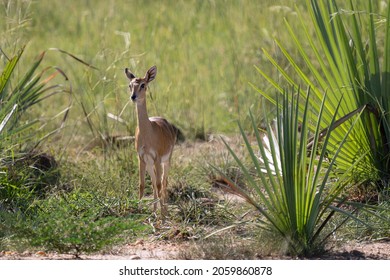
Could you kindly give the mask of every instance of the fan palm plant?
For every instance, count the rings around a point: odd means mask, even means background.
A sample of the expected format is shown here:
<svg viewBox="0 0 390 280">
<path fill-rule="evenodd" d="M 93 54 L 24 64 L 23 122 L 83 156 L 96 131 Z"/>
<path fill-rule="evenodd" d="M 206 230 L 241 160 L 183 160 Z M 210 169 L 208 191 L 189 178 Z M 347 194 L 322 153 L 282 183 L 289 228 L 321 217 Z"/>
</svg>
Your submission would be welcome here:
<svg viewBox="0 0 390 280">
<path fill-rule="evenodd" d="M 15 70 L 20 62 L 24 49 L 22 48 L 16 55 L 9 59 L 4 55 L 6 59 L 5 65 L 1 72 L 0 81 L 0 209 L 6 205 L 20 209 L 29 206 L 28 202 L 34 198 L 34 191 L 42 184 L 46 184 L 45 180 L 51 178 L 49 174 L 46 178 L 42 169 L 37 173 L 37 169 L 45 167 L 36 167 L 31 161 L 37 151 L 31 151 L 51 135 L 59 130 L 63 127 L 71 105 L 71 88 L 66 85 L 59 83 L 53 83 L 56 76 L 61 75 L 68 80 L 65 74 L 57 67 L 47 67 L 40 71 L 40 67 L 46 52 L 41 53 L 36 60 L 32 62 L 20 79 L 17 79 L 18 75 Z M 63 116 L 60 125 L 49 132 L 38 129 L 36 125 L 40 123 L 40 128 L 44 127 L 48 120 L 42 120 L 39 118 L 28 118 L 26 113 L 29 108 L 33 107 L 45 100 L 60 93 L 65 93 L 69 99 L 69 104 L 65 104 L 65 109 L 61 110 L 56 116 Z M 53 167 L 51 162 L 48 168 Z M 22 163 L 17 166 L 16 162 Z"/>
<path fill-rule="evenodd" d="M 362 1 L 367 6 L 357 9 L 353 1 L 349 0 L 349 11 L 339 8 L 335 0 L 307 0 L 307 5 L 312 21 L 309 25 L 314 27 L 314 37 L 311 29 L 303 19 L 301 12 L 297 8 L 297 13 L 302 27 L 300 31 L 294 30 L 286 20 L 286 25 L 291 37 L 301 56 L 293 58 L 288 51 L 283 47 L 283 43 L 276 40 L 277 45 L 294 70 L 289 73 L 264 49 L 264 52 L 268 59 L 277 69 L 285 83 L 295 88 L 299 86 L 308 85 L 313 93 L 310 97 L 303 95 L 310 103 L 311 107 L 319 113 L 322 98 L 327 93 L 327 102 L 323 114 L 321 127 L 327 126 L 333 118 L 338 107 L 338 117 L 344 116 L 357 110 L 364 111 L 353 132 L 349 133 L 349 138 L 339 153 L 337 167 L 341 174 L 349 170 L 351 178 L 358 181 L 362 180 L 375 182 L 379 190 L 386 186 L 390 176 L 390 162 L 389 158 L 390 144 L 390 100 L 388 93 L 390 86 L 390 6 L 388 5 L 385 16 L 380 16 L 378 10 L 379 5 L 374 5 L 374 1 Z M 346 121 L 332 135 L 328 142 L 328 150 L 337 150 L 341 141 L 350 127 Z M 283 93 L 284 83 L 277 81 L 259 68 L 257 68 L 260 74 L 268 80 L 278 91 Z M 275 104 L 277 100 L 273 95 L 253 85 L 262 95 Z M 356 159 L 365 154 L 359 164 L 355 164 Z M 297 38 L 304 31 L 304 40 Z M 351 165 L 355 166 L 355 170 L 350 170 Z M 304 61 L 304 65 L 300 65 L 299 60 Z M 340 96 L 344 97 L 339 105 Z"/>
<path fill-rule="evenodd" d="M 284 94 L 281 102 L 277 102 L 277 112 L 276 127 L 267 124 L 266 134 L 262 136 L 258 129 L 258 126 L 252 114 L 250 114 L 254 134 L 256 139 L 255 143 L 251 143 L 240 125 L 241 133 L 252 162 L 255 168 L 255 175 L 251 172 L 228 145 L 227 147 L 240 167 L 253 190 L 255 190 L 255 195 L 251 196 L 236 184 L 228 179 L 229 190 L 242 197 L 256 208 L 263 215 L 262 226 L 274 230 L 283 237 L 287 244 L 288 252 L 294 255 L 312 255 L 322 248 L 326 240 L 335 229 L 325 232 L 325 227 L 335 212 L 341 212 L 349 217 L 353 215 L 340 207 L 343 203 L 342 192 L 347 184 L 346 175 L 335 178 L 332 170 L 337 160 L 339 154 L 359 118 L 359 113 L 352 118 L 352 124 L 330 159 L 328 155 L 328 147 L 331 136 L 337 129 L 335 125 L 338 120 L 332 119 L 329 128 L 325 130 L 319 129 L 323 120 L 328 100 L 326 95 L 319 106 L 319 114 L 315 113 L 315 109 L 311 107 L 309 90 L 303 103 L 304 108 L 303 113 L 300 107 L 302 97 L 299 90 L 297 95 Z M 315 117 L 317 126 L 312 131 L 310 121 Z M 350 169 L 354 168 L 358 164 L 360 159 L 357 159 Z M 336 113 L 340 108 L 336 106 Z"/>
<path fill-rule="evenodd" d="M 7 147 L 8 144 L 6 140 L 17 134 L 21 135 L 23 131 L 34 125 L 39 120 L 32 120 L 25 124 L 21 123 L 21 119 L 26 110 L 31 107 L 56 94 L 61 93 L 70 93 L 70 89 L 61 84 L 51 84 L 51 81 L 59 74 L 63 75 L 67 81 L 67 76 L 59 69 L 55 67 L 48 67 L 38 72 L 39 67 L 45 55 L 45 51 L 32 63 L 30 67 L 21 79 L 16 82 L 16 85 L 11 86 L 12 75 L 23 53 L 24 47 L 17 54 L 7 61 L 0 77 L 0 148 L 3 152 Z M 63 116 L 62 125 L 66 119 L 71 103 L 71 95 L 69 94 L 69 104 L 63 112 Z M 54 69 L 54 73 L 48 73 L 50 69 Z M 28 138 L 29 136 L 24 135 Z"/>
</svg>

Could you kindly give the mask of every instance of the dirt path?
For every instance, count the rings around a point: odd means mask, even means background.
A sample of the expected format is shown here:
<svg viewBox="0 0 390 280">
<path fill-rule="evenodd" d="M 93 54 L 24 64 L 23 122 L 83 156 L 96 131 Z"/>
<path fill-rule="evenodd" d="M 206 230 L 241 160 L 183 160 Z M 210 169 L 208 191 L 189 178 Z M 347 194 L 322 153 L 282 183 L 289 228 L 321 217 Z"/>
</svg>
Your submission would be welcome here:
<svg viewBox="0 0 390 280">
<path fill-rule="evenodd" d="M 78 256 L 82 259 L 97 260 L 129 260 L 142 259 L 146 260 L 165 259 L 178 259 L 181 251 L 191 249 L 192 243 L 188 242 L 175 243 L 167 242 L 145 242 L 140 240 L 134 243 L 116 247 L 107 252 L 96 254 Z M 343 260 L 390 260 L 390 238 L 372 242 L 349 242 L 340 247 L 332 249 L 327 253 L 314 259 Z M 28 260 L 49 260 L 74 259 L 76 256 L 69 254 L 61 254 L 44 252 L 40 251 L 36 252 L 31 252 L 27 251 L 22 253 L 8 251 L 4 252 L 0 252 L 0 259 L 4 259 L 17 260 L 21 259 Z M 268 256 L 264 259 L 289 259 L 285 257 Z"/>
</svg>

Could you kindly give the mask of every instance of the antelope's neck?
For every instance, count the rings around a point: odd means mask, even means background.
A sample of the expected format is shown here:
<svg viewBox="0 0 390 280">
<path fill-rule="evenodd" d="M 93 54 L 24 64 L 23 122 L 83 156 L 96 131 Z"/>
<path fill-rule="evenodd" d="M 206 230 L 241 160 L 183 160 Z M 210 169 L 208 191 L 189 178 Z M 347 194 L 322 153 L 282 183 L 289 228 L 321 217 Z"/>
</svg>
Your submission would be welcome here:
<svg viewBox="0 0 390 280">
<path fill-rule="evenodd" d="M 146 102 L 141 102 L 143 103 L 137 103 L 137 117 L 138 127 L 140 135 L 142 135 L 149 134 L 152 129 L 152 126 L 148 116 L 147 111 Z"/>
</svg>

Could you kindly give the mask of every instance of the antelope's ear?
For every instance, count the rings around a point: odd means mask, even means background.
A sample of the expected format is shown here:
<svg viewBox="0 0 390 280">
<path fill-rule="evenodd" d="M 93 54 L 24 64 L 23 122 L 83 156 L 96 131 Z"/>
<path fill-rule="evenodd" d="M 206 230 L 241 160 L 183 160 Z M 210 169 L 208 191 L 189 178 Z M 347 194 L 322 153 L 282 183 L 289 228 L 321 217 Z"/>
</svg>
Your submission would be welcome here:
<svg viewBox="0 0 390 280">
<path fill-rule="evenodd" d="M 133 73 L 132 74 L 128 68 L 125 68 L 125 73 L 129 80 L 131 80 L 135 78 L 135 75 Z"/>
<path fill-rule="evenodd" d="M 156 66 L 152 66 L 146 73 L 144 78 L 148 83 L 154 80 L 156 76 L 157 72 L 157 68 Z"/>
</svg>

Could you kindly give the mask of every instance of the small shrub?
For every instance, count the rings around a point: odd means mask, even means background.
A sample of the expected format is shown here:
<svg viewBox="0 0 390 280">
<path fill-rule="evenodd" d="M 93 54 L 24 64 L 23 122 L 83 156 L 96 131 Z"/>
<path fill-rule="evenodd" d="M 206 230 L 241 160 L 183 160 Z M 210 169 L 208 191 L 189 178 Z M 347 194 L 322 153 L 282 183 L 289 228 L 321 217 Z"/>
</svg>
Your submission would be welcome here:
<svg viewBox="0 0 390 280">
<path fill-rule="evenodd" d="M 198 224 L 205 225 L 221 225 L 231 221 L 233 217 L 227 210 L 227 205 L 214 194 L 208 190 L 193 186 L 183 182 L 182 182 L 168 189 L 169 204 L 172 204 L 173 211 L 171 215 L 173 219 L 186 225 Z"/>
<path fill-rule="evenodd" d="M 14 211 L 20 210 L 24 212 L 36 198 L 43 198 L 51 188 L 59 182 L 60 174 L 59 170 L 57 168 L 58 165 L 53 156 L 43 153 L 38 153 L 30 152 L 21 154 L 16 157 L 6 157 L 1 160 L 0 167 L 2 171 L 0 174 L 0 206 L 3 210 Z"/>
<path fill-rule="evenodd" d="M 142 215 L 132 214 L 125 216 L 118 216 L 112 215 L 112 203 L 84 192 L 74 192 L 70 194 L 57 197 L 53 197 L 44 201 L 38 202 L 35 206 L 36 213 L 19 222 L 15 227 L 16 237 L 21 240 L 25 240 L 31 246 L 44 248 L 44 249 L 61 253 L 71 253 L 78 257 L 82 253 L 88 253 L 96 251 L 127 238 L 131 238 L 139 232 L 144 231 L 146 227 L 141 221 L 143 217 Z M 137 209 L 135 202 L 134 209 Z"/>
<path fill-rule="evenodd" d="M 189 259 L 222 260 L 241 260 L 256 259 L 260 257 L 259 252 L 264 248 L 256 239 L 248 238 L 243 238 L 238 231 L 240 229 L 236 228 L 234 230 L 224 231 L 219 234 L 212 236 L 208 238 L 202 239 L 192 246 L 191 248 L 184 251 L 180 251 L 179 255 L 180 259 Z M 248 232 L 254 233 L 253 229 Z"/>
</svg>

